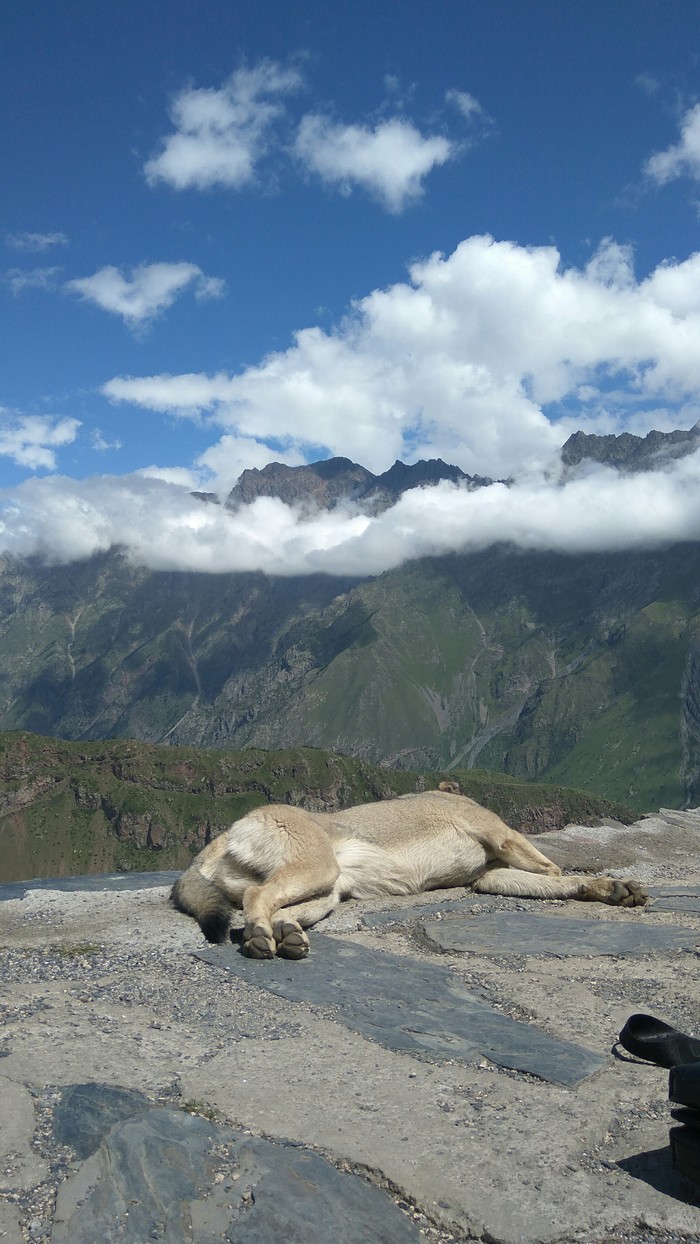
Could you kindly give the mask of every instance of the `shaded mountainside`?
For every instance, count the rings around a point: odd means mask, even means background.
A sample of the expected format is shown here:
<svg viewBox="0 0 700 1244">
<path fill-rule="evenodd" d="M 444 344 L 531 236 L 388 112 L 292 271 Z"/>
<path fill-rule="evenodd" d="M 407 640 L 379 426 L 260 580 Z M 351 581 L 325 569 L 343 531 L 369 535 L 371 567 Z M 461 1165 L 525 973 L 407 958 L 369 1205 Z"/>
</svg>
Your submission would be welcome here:
<svg viewBox="0 0 700 1244">
<path fill-rule="evenodd" d="M 130 740 L 80 745 L 20 732 L 0 734 L 0 883 L 36 877 L 187 867 L 193 855 L 234 820 L 260 804 L 279 801 L 323 812 L 436 786 L 443 775 L 381 769 L 367 762 L 313 749 L 231 752 L 149 745 Z M 573 820 L 609 817 L 627 821 L 634 818 L 631 809 L 577 791 L 518 782 L 501 775 L 475 771 L 457 774 L 464 792 L 491 808 L 524 832 L 551 831 Z"/>
<path fill-rule="evenodd" d="M 640 809 L 691 805 L 700 799 L 700 544 L 649 552 L 574 556 L 493 549 L 475 555 L 425 559 L 362 582 L 319 576 L 272 580 L 261 574 L 203 575 L 135 569 L 118 551 L 66 567 L 6 560 L 0 564 L 0 729 L 22 729 L 73 740 L 120 737 L 217 748 L 317 746 L 394 767 L 416 770 L 484 767 L 524 778 L 576 785 Z"/>
</svg>

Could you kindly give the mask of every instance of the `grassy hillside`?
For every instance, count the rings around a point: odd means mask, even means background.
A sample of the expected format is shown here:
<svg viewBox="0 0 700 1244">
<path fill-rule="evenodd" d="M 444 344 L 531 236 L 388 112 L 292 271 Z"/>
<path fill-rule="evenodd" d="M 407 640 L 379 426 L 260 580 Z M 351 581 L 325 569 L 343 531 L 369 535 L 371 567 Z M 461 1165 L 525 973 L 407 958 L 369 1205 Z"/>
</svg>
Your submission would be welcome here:
<svg viewBox="0 0 700 1244">
<path fill-rule="evenodd" d="M 129 740 L 73 744 L 24 732 L 0 733 L 0 883 L 43 876 L 62 876 L 120 870 L 184 868 L 202 846 L 248 810 L 267 802 L 286 802 L 316 810 L 329 810 L 437 786 L 445 774 L 390 770 L 364 761 L 309 748 L 231 752 L 151 745 Z M 526 783 L 501 775 L 474 770 L 449 774 L 460 779 L 464 793 L 494 809 L 511 824 L 527 832 L 558 828 L 566 822 L 612 816 L 628 821 L 634 816 L 630 809 L 575 790 Z"/>
</svg>

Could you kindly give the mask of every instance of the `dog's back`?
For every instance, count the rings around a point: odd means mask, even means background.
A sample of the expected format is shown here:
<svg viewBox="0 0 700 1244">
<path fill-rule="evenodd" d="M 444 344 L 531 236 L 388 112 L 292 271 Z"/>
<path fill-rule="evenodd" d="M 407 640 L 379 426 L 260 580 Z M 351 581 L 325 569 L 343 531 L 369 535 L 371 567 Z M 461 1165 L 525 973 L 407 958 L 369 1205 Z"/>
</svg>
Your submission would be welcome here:
<svg viewBox="0 0 700 1244">
<path fill-rule="evenodd" d="M 354 806 L 338 812 L 314 814 L 314 820 L 325 828 L 334 843 L 341 838 L 354 838 L 390 848 L 403 844 L 419 842 L 457 833 L 468 834 L 480 842 L 481 836 L 512 832 L 497 815 L 469 798 L 449 791 L 436 790 L 403 795 L 398 798 Z"/>
</svg>

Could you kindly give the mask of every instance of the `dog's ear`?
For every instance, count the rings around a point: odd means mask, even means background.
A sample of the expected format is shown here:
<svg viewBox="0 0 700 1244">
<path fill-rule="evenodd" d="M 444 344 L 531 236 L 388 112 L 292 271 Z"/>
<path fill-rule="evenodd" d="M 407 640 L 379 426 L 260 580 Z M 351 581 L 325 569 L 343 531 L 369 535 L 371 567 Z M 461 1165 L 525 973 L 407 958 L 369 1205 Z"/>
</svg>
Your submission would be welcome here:
<svg viewBox="0 0 700 1244">
<path fill-rule="evenodd" d="M 452 794 L 459 795 L 461 794 L 461 788 L 458 782 L 449 780 L 440 782 L 438 788 L 441 791 Z"/>
</svg>

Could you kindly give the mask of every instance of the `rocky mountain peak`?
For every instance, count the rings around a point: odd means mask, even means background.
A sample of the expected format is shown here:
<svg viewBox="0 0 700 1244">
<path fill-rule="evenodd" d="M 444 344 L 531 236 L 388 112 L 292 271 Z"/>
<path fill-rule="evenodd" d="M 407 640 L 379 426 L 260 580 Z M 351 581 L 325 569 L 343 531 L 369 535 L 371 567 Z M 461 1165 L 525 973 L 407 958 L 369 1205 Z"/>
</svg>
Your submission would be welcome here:
<svg viewBox="0 0 700 1244">
<path fill-rule="evenodd" d="M 378 475 L 344 457 L 334 457 L 329 459 L 293 467 L 275 461 L 260 469 L 244 470 L 226 501 L 226 507 L 234 510 L 263 496 L 278 498 L 288 504 L 300 504 L 306 508 L 332 509 L 341 502 L 355 502 L 368 513 L 376 514 L 392 506 L 403 493 L 416 487 L 434 485 L 445 480 L 462 483 L 470 489 L 493 482 L 485 477 L 468 475 L 459 468 L 438 458 L 407 464 L 398 459 L 385 473 Z"/>
<path fill-rule="evenodd" d="M 695 451 L 700 445 L 700 421 L 688 430 L 676 430 L 665 433 L 654 429 L 644 437 L 628 433 L 603 435 L 589 434 L 579 431 L 573 434 L 561 449 L 561 460 L 565 467 L 574 467 L 584 460 L 597 462 L 630 472 L 656 470 L 664 461 L 680 458 Z"/>
<path fill-rule="evenodd" d="M 370 471 L 344 457 L 335 457 L 324 461 L 292 467 L 275 461 L 260 469 L 247 469 L 242 473 L 227 499 L 225 508 L 236 509 L 261 497 L 277 498 L 290 505 L 300 503 L 324 509 L 332 509 L 340 502 L 352 499 L 363 494 L 376 477 Z"/>
</svg>

